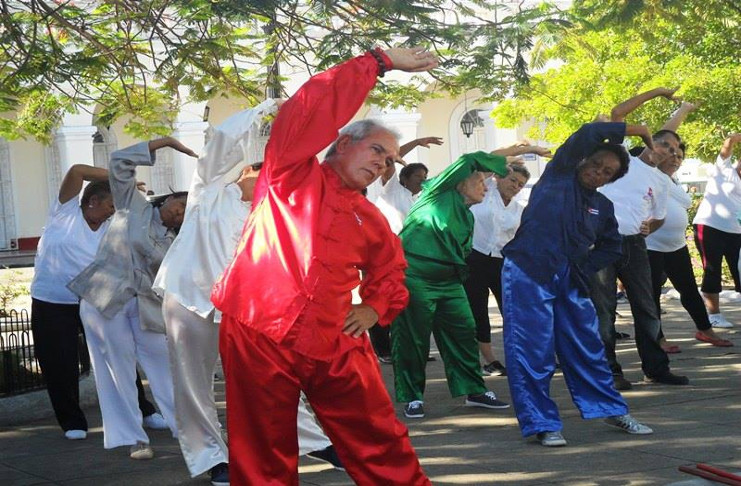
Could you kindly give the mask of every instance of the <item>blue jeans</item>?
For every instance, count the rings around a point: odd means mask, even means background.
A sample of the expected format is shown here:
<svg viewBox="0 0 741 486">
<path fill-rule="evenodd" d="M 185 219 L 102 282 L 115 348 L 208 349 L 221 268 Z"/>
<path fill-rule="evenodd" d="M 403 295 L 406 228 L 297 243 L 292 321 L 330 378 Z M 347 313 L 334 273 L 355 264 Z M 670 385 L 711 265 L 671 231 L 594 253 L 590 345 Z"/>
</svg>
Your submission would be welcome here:
<svg viewBox="0 0 741 486">
<path fill-rule="evenodd" d="M 643 373 L 649 377 L 656 377 L 669 372 L 669 358 L 659 344 L 659 336 L 661 325 L 656 305 L 653 298 L 652 283 L 649 261 L 644 237 L 640 235 L 623 236 L 621 259 L 596 273 L 590 278 L 592 299 L 599 319 L 599 331 L 605 346 L 606 356 L 613 374 L 621 377 L 623 373 L 615 352 L 616 340 L 615 321 L 617 304 L 616 299 L 616 279 L 619 278 L 625 287 L 634 320 L 635 340 L 638 352 L 641 359 Z"/>
</svg>

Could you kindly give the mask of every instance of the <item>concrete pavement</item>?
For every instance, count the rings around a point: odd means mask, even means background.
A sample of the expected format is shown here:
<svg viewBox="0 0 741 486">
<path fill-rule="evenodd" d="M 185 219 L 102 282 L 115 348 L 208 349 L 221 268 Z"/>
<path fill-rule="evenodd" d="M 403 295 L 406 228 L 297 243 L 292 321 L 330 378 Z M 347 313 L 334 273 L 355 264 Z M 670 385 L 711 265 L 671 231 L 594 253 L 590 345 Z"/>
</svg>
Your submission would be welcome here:
<svg viewBox="0 0 741 486">
<path fill-rule="evenodd" d="M 462 398 L 449 398 L 440 359 L 428 364 L 428 385 L 425 405 L 427 416 L 423 419 L 404 419 L 423 465 L 434 484 L 463 485 L 647 485 L 668 484 L 693 479 L 677 470 L 678 466 L 705 462 L 729 470 L 741 470 L 741 305 L 725 306 L 726 317 L 739 324 L 735 329 L 718 331 L 735 343 L 734 348 L 715 348 L 694 339 L 694 326 L 676 299 L 665 304 L 664 330 L 668 338 L 683 349 L 680 354 L 671 355 L 673 372 L 690 376 L 691 386 L 674 387 L 641 383 L 640 365 L 633 340 L 619 341 L 619 357 L 628 379 L 634 382 L 634 389 L 624 393 L 633 415 L 656 430 L 651 436 L 631 436 L 596 421 L 583 421 L 572 404 L 560 372 L 554 378 L 551 391 L 562 412 L 567 447 L 548 449 L 521 438 L 512 410 L 492 411 L 464 407 Z M 95 406 L 85 410 L 92 428 L 86 441 L 66 441 L 53 417 L 0 428 L 0 484 L 7 486 L 37 485 L 210 485 L 205 476 L 190 480 L 176 441 L 165 431 L 149 431 L 156 457 L 150 461 L 129 460 L 127 448 L 103 450 L 100 411 Z M 345 473 L 333 470 L 327 465 L 302 458 L 300 462 L 300 484 L 334 486 L 354 484 Z M 510 401 L 505 377 L 487 377 L 487 384 L 500 398 Z M 493 306 L 494 343 L 501 357 L 501 321 Z M 223 383 L 217 383 L 217 398 L 223 421 L 225 409 Z M 618 330 L 633 334 L 630 318 L 618 319 Z M 391 366 L 381 365 L 389 390 L 393 390 Z M 618 311 L 629 317 L 629 307 L 621 304 Z"/>
</svg>

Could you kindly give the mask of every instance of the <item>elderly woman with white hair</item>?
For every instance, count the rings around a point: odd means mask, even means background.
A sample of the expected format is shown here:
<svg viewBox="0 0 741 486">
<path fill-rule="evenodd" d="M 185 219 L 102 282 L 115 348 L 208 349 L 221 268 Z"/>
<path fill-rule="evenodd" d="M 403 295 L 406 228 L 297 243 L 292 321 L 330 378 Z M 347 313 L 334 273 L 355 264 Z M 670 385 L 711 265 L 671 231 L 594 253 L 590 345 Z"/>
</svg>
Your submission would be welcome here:
<svg viewBox="0 0 741 486">
<path fill-rule="evenodd" d="M 467 395 L 465 406 L 506 409 L 509 405 L 497 399 L 495 394 L 487 390 L 480 373 L 475 335 L 475 325 L 463 286 L 467 273 L 466 258 L 471 250 L 474 219 L 469 207 L 482 201 L 486 191 L 484 172 L 494 172 L 500 175 L 508 174 L 505 157 L 476 151 L 463 156 L 436 177 L 426 183 L 420 197 L 409 212 L 400 236 L 409 267 L 406 272 L 406 284 L 410 294 L 410 303 L 392 324 L 391 335 L 396 397 L 397 401 L 406 403 L 404 413 L 407 418 L 420 418 L 424 416 L 423 397 L 425 386 L 425 368 L 429 351 L 430 335 L 433 334 L 444 363 L 449 389 L 453 396 Z"/>
</svg>

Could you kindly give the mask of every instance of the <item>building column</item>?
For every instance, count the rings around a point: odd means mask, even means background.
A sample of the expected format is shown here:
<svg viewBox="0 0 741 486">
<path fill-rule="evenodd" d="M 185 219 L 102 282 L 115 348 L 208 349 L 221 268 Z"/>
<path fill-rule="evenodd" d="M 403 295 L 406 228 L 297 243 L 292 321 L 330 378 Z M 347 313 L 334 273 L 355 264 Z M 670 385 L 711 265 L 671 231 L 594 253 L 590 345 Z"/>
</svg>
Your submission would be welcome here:
<svg viewBox="0 0 741 486">
<path fill-rule="evenodd" d="M 410 112 L 403 109 L 381 109 L 375 106 L 371 108 L 368 118 L 376 119 L 388 126 L 396 130 L 401 134 L 400 145 L 404 144 L 419 137 L 418 130 L 421 114 L 416 112 Z M 427 153 L 422 154 L 419 150 L 412 150 L 404 159 L 407 163 L 426 162 Z"/>
<path fill-rule="evenodd" d="M 206 140 L 206 130 L 209 126 L 208 122 L 200 121 L 175 122 L 175 129 L 171 135 L 199 155 L 203 152 Z M 173 177 L 173 188 L 178 191 L 189 189 L 191 181 L 197 165 L 197 159 L 173 150 L 172 153 Z"/>
<path fill-rule="evenodd" d="M 93 136 L 97 130 L 96 126 L 88 125 L 62 125 L 55 130 L 53 142 L 47 149 L 47 174 L 49 197 L 49 201 L 53 201 L 57 197 L 63 177 L 74 164 L 83 164 L 94 165 L 93 144 Z"/>
<path fill-rule="evenodd" d="M 56 130 L 54 141 L 57 147 L 59 159 L 59 167 L 62 177 L 74 164 L 84 164 L 93 165 L 94 160 L 93 155 L 93 135 L 97 132 L 97 127 L 90 125 L 84 126 L 61 126 Z"/>
</svg>

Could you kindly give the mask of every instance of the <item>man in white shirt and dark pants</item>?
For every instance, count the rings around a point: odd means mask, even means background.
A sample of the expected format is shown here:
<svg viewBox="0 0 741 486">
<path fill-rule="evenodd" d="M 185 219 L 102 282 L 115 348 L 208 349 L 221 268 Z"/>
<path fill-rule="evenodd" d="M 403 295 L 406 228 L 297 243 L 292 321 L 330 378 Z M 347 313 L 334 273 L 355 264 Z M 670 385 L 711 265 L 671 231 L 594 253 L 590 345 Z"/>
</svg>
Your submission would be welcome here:
<svg viewBox="0 0 741 486">
<path fill-rule="evenodd" d="M 681 140 L 675 131 L 663 129 L 653 135 L 654 151 L 647 149 L 638 157 L 631 157 L 628 173 L 616 182 L 602 187 L 599 191 L 613 202 L 619 232 L 623 237 L 621 259 L 596 273 L 591 279 L 592 298 L 599 320 L 600 333 L 605 346 L 607 359 L 613 374 L 616 389 L 625 391 L 633 387 L 625 378 L 615 353 L 616 339 L 615 322 L 616 310 L 616 278 L 624 284 L 634 320 L 636 344 L 646 379 L 652 382 L 676 385 L 685 385 L 689 383 L 688 377 L 675 375 L 670 371 L 668 354 L 660 347 L 659 336 L 661 324 L 657 308 L 652 297 L 652 283 L 645 238 L 649 234 L 659 228 L 664 222 L 669 191 L 668 178 L 655 167 L 659 161 L 676 155 Z M 674 91 L 660 88 L 637 96 L 617 106 L 612 113 L 612 121 L 623 121 L 627 114 L 651 98 L 662 96 L 672 99 Z"/>
</svg>

